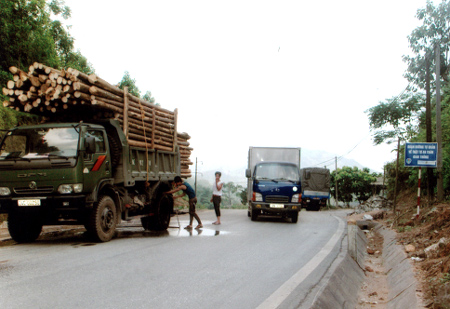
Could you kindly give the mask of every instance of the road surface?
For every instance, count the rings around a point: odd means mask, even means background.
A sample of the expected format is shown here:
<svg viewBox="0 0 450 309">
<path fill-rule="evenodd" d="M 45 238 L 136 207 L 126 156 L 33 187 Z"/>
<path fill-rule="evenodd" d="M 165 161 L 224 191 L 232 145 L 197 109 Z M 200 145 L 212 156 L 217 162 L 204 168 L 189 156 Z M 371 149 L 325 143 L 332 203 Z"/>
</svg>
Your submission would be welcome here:
<svg viewBox="0 0 450 309">
<path fill-rule="evenodd" d="M 211 225 L 215 218 L 213 209 L 198 212 L 204 224 L 204 229 L 188 231 L 182 228 L 188 224 L 188 215 L 179 215 L 181 229 L 177 228 L 178 224 L 177 218 L 173 217 L 168 231 L 161 233 L 147 232 L 137 225 L 119 228 L 117 237 L 106 243 L 93 243 L 81 233 L 72 236 L 38 241 L 34 243 L 0 247 L 0 308 L 258 308 L 308 308 L 325 283 L 330 265 L 339 255 L 345 235 L 345 211 L 301 212 L 297 224 L 274 218 L 261 218 L 256 223 L 247 218 L 247 210 L 222 210 L 222 225 Z"/>
</svg>

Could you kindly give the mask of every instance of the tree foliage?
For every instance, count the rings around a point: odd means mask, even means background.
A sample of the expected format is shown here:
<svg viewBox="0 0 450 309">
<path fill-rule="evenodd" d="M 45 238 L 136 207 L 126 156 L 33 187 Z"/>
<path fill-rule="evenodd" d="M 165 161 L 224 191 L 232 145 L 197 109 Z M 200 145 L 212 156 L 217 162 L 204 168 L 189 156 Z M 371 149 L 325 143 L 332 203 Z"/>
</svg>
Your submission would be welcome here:
<svg viewBox="0 0 450 309">
<path fill-rule="evenodd" d="M 420 88 L 424 90 L 425 80 L 425 59 L 428 55 L 432 66 L 434 63 L 435 56 L 434 49 L 436 44 L 440 44 L 441 48 L 441 56 L 440 54 L 441 64 L 440 73 L 442 78 L 448 82 L 449 53 L 449 43 L 448 45 L 450 26 L 450 1 L 442 1 L 439 5 L 435 6 L 431 1 L 427 1 L 425 8 L 417 9 L 416 18 L 424 23 L 412 31 L 408 38 L 409 44 L 414 56 L 404 55 L 403 59 L 408 65 L 407 71 L 404 75 L 408 80 Z"/>
<path fill-rule="evenodd" d="M 404 140 L 408 140 L 417 133 L 417 129 L 419 116 L 425 104 L 425 99 L 422 94 L 414 93 L 409 93 L 389 99 L 373 107 L 366 111 L 369 116 L 369 123 L 370 127 L 374 132 L 373 136 L 374 140 L 374 144 L 378 145 L 384 142 L 390 143 L 398 138 Z"/>
<path fill-rule="evenodd" d="M 237 204 L 241 202 L 240 193 L 243 189 L 244 188 L 240 185 L 236 184 L 232 182 L 228 182 L 224 184 L 223 189 L 223 194 L 222 198 L 223 204 L 224 206 L 229 208 L 233 206 L 235 204 Z"/>
<path fill-rule="evenodd" d="M 147 101 L 148 102 L 155 104 L 155 100 L 150 91 L 147 91 L 143 97 L 143 99 Z M 159 105 L 158 103 L 157 105 Z"/>
<path fill-rule="evenodd" d="M 408 67 L 404 75 L 411 84 L 406 90 L 406 94 L 397 99 L 390 99 L 368 110 L 371 129 L 375 131 L 374 136 L 374 143 L 392 142 L 394 137 L 398 137 L 413 142 L 422 142 L 427 141 L 426 118 L 423 108 L 425 100 L 423 92 L 426 84 L 426 72 L 425 59 L 428 59 L 430 66 L 430 75 L 432 94 L 436 78 L 443 80 L 441 94 L 441 112 L 442 134 L 443 143 L 442 148 L 444 187 L 446 197 L 450 194 L 450 112 L 449 57 L 450 43 L 449 39 L 450 31 L 450 1 L 446 0 L 437 5 L 428 0 L 425 7 L 417 10 L 416 16 L 423 24 L 414 29 L 408 37 L 409 45 L 413 54 L 403 56 L 403 60 L 407 63 Z M 398 173 L 398 182 L 400 187 L 405 184 L 409 187 L 417 187 L 417 169 L 405 168 L 400 164 L 399 170 L 394 169 L 395 163 L 386 164 L 388 188 L 392 189 L 395 182 L 395 177 Z M 436 76 L 435 53 L 437 44 L 439 45 L 441 54 L 439 56 L 441 65 Z M 425 173 L 422 183 L 423 189 L 427 188 L 427 182 L 430 181 L 432 187 L 435 179 L 427 179 L 434 176 Z M 435 123 L 435 111 L 430 110 L 432 124 Z M 436 136 L 436 125 L 432 126 L 432 136 Z M 435 98 L 431 98 L 431 108 L 435 107 Z M 399 155 L 402 163 L 403 152 L 401 147 Z"/>
<path fill-rule="evenodd" d="M 139 98 L 141 97 L 140 92 L 136 84 L 136 80 L 131 78 L 131 77 L 128 71 L 125 71 L 124 75 L 122 79 L 119 83 L 119 88 L 121 89 L 125 89 L 123 88 L 128 87 L 128 93 L 129 93 Z"/>
<path fill-rule="evenodd" d="M 92 69 L 80 52 L 73 52 L 74 41 L 60 20 L 52 19 L 59 16 L 67 20 L 71 14 L 70 8 L 64 5 L 64 1 L 58 0 L 44 1 L 46 0 L 0 0 L 0 83 L 4 85 L 10 77 L 8 70 L 10 66 L 15 66 L 23 70 L 27 71 L 29 65 L 37 61 L 56 68 L 61 68 L 76 64 L 79 59 L 82 63 L 77 68 L 86 73 L 90 73 Z"/>
<path fill-rule="evenodd" d="M 343 167 L 332 172 L 331 175 L 331 189 L 330 187 L 331 194 L 335 196 L 335 185 L 337 182 L 338 194 L 338 200 L 343 202 L 347 205 L 356 199 L 360 203 L 368 199 L 372 193 L 372 187 L 371 185 L 379 175 L 375 173 L 370 173 L 370 170 L 366 168 L 360 170 L 356 167 Z"/>
<path fill-rule="evenodd" d="M 88 74 L 93 73 L 93 69 L 84 56 L 78 51 L 73 51 L 73 44 L 74 40 L 70 35 L 67 29 L 58 18 L 68 19 L 71 13 L 70 8 L 66 6 L 63 0 L 0 0 L 0 84 L 5 85 L 7 81 L 12 79 L 12 75 L 9 71 L 9 67 L 14 66 L 28 72 L 28 67 L 36 61 L 52 67 L 59 69 L 69 66 Z M 18 115 L 14 112 L 7 111 L 1 106 L 0 113 L 9 118 L 2 124 L 7 127 L 29 117 L 25 115 Z M 2 94 L 0 99 L 6 99 Z"/>
</svg>

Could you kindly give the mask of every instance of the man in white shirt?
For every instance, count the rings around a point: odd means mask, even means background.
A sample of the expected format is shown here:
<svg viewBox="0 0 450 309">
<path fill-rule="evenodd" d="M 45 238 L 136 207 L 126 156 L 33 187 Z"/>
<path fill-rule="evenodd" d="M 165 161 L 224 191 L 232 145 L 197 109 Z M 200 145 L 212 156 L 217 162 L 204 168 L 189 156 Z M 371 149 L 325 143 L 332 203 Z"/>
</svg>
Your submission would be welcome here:
<svg viewBox="0 0 450 309">
<path fill-rule="evenodd" d="M 221 172 L 217 171 L 215 174 L 215 181 L 213 185 L 213 195 L 211 201 L 214 205 L 215 212 L 217 217 L 217 220 L 212 224 L 218 225 L 222 224 L 221 223 L 220 218 L 221 215 L 220 210 L 220 206 L 222 193 L 223 183 L 220 179 L 221 175 Z"/>
</svg>

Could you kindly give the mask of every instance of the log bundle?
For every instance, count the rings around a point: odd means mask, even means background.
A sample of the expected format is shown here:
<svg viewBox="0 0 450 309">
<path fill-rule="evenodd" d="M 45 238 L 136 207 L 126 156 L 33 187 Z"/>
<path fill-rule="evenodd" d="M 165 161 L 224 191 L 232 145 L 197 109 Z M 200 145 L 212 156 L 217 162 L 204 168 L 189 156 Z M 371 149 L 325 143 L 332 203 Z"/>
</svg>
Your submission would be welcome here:
<svg viewBox="0 0 450 309">
<path fill-rule="evenodd" d="M 118 120 L 131 146 L 168 151 L 173 151 L 177 145 L 180 149 L 181 161 L 181 177 L 186 178 L 192 177 L 189 166 L 193 164 L 190 159 L 192 149 L 188 141 L 191 137 L 186 133 L 177 132 L 177 110 L 171 111 L 165 109 L 130 94 L 126 91 L 110 84 L 94 74 L 88 75 L 71 68 L 64 70 L 58 70 L 36 62 L 26 72 L 14 67 L 9 68 L 13 77 L 2 90 L 4 95 L 9 96 L 9 101 L 3 102 L 3 106 L 19 111 L 31 113 L 41 116 L 46 121 L 85 121 L 103 119 L 114 119 Z"/>
</svg>

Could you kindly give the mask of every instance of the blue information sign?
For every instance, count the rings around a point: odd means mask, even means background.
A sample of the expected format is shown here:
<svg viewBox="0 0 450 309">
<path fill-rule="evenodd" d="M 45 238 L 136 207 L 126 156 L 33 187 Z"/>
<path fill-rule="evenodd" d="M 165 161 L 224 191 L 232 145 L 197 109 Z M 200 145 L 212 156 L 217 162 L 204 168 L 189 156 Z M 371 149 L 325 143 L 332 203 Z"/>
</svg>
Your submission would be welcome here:
<svg viewBox="0 0 450 309">
<path fill-rule="evenodd" d="M 405 167 L 426 167 L 437 168 L 437 159 L 438 143 L 408 143 L 407 141 L 405 148 Z"/>
</svg>

